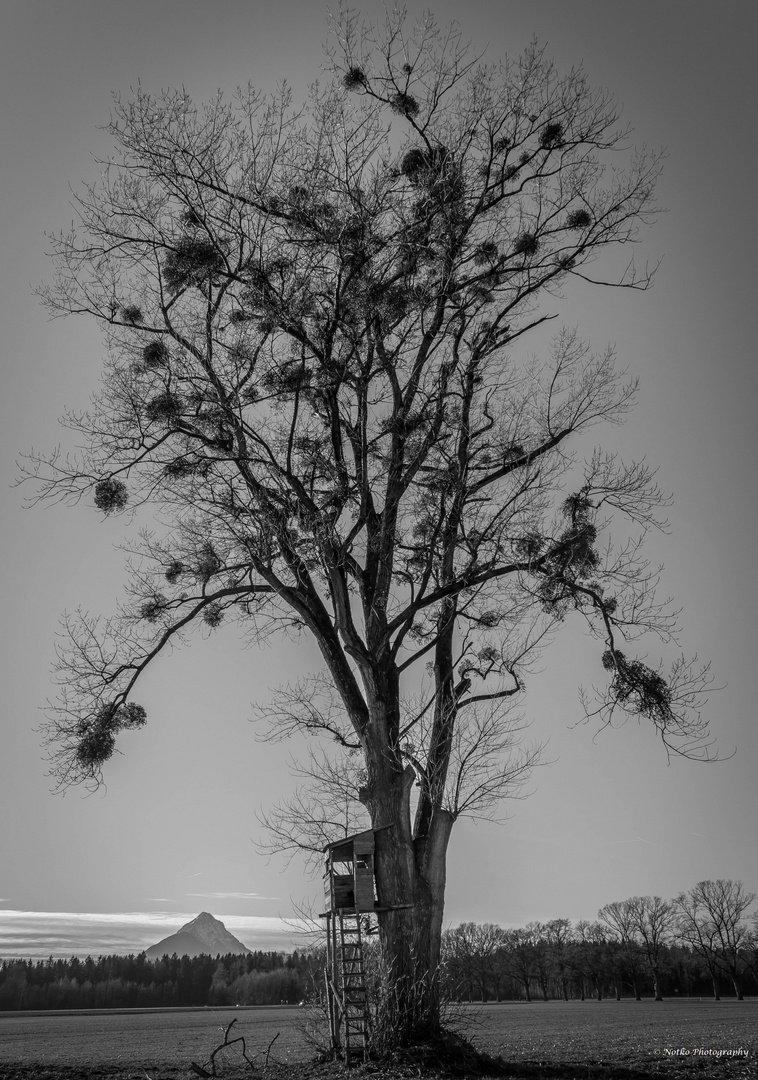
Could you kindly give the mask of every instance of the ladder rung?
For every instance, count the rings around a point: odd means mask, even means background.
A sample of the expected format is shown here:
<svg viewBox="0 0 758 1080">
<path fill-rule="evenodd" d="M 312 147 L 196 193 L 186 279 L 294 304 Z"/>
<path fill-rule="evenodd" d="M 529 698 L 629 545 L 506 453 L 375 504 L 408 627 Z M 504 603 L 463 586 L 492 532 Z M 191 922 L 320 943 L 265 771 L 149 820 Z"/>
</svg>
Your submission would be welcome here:
<svg viewBox="0 0 758 1080">
<path fill-rule="evenodd" d="M 346 1059 L 365 1059 L 370 1022 L 363 959 L 361 928 L 361 915 L 357 912 L 339 912 L 339 936 L 335 943 L 338 949 L 339 965 L 339 985 L 332 984 L 332 990 L 338 997 L 338 1003 L 344 1034 L 344 1052 Z"/>
</svg>

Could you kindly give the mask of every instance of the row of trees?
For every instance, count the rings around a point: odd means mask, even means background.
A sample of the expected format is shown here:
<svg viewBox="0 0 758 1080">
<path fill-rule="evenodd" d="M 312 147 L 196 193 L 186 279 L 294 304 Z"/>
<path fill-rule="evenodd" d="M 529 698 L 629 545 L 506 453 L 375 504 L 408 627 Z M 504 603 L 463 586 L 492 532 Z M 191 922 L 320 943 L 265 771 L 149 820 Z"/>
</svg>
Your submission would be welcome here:
<svg viewBox="0 0 758 1080">
<path fill-rule="evenodd" d="M 650 991 L 657 1001 L 665 994 L 712 994 L 718 1000 L 725 984 L 741 1001 L 745 992 L 758 992 L 758 910 L 749 924 L 744 915 L 757 897 L 736 880 L 701 881 L 693 888 L 669 901 L 656 896 L 638 896 L 603 906 L 594 922 L 556 919 L 546 923 L 532 922 L 520 929 L 505 929 L 493 924 L 465 923 L 443 934 L 444 969 L 450 997 L 482 1000 L 540 996 L 544 1001 L 553 998 L 621 996 L 630 992 L 637 1000 Z"/>
<path fill-rule="evenodd" d="M 444 932 L 441 943 L 446 997 L 468 1000 L 579 998 L 633 995 L 637 1000 L 650 992 L 658 1001 L 665 995 L 700 995 L 711 992 L 717 1000 L 726 984 L 741 1001 L 745 993 L 758 993 L 758 910 L 745 919 L 757 895 L 746 891 L 741 881 L 703 881 L 671 900 L 642 895 L 603 906 L 594 922 L 558 919 L 514 929 L 470 922 Z M 180 957 L 175 954 L 151 962 L 144 954 L 40 961 L 8 960 L 0 965 L 0 1010 L 80 1008 L 116 1008 L 291 1003 L 320 997 L 323 986 L 324 948 L 315 946 L 290 953 L 257 951 L 244 955 Z M 374 955 L 380 968 L 380 949 L 367 947 L 369 968 Z"/>
<path fill-rule="evenodd" d="M 138 955 L 56 959 L 50 958 L 46 961 L 8 960 L 0 964 L 0 1010 L 14 1010 L 215 1006 L 241 1004 L 265 1005 L 301 1001 L 313 984 L 315 969 L 321 974 L 318 958 L 303 950 L 289 954 L 274 952 L 256 952 L 246 955 L 180 957 L 175 954 L 151 962 L 143 953 Z"/>
</svg>

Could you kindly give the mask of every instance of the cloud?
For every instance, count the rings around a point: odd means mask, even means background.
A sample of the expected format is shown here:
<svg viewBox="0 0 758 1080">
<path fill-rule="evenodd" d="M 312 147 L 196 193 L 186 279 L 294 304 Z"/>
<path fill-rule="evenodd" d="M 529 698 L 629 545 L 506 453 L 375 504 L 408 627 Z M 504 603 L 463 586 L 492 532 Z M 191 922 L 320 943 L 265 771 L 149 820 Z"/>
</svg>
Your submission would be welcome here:
<svg viewBox="0 0 758 1080">
<path fill-rule="evenodd" d="M 163 938 L 173 933 L 196 916 L 197 912 L 159 911 L 103 913 L 37 912 L 6 910 L 0 912 L 0 959 L 20 958 L 43 959 L 51 956 L 58 957 L 139 953 Z M 273 917 L 239 916 L 223 916 L 224 925 L 249 948 L 267 950 L 291 950 L 294 946 L 295 924 Z"/>
<path fill-rule="evenodd" d="M 267 897 L 257 893 L 232 891 L 232 892 L 220 892 L 187 893 L 184 895 L 192 897 L 219 900 L 274 900 L 280 898 L 274 897 Z"/>
</svg>

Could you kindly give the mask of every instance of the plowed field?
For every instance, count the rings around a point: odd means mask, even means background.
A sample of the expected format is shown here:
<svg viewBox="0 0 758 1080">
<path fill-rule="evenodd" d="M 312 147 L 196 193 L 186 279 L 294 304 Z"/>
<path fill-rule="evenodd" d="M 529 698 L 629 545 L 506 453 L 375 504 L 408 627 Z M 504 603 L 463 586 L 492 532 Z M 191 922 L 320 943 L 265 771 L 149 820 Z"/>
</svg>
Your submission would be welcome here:
<svg viewBox="0 0 758 1080">
<path fill-rule="evenodd" d="M 758 1001 L 738 1002 L 687 1001 L 510 1003 L 460 1007 L 453 1018 L 456 1028 L 471 1039 L 479 1050 L 504 1058 L 503 1076 L 565 1080 L 630 1080 L 651 1076 L 666 1078 L 758 1078 Z M 225 1026 L 236 1020 L 229 1037 L 244 1036 L 246 1052 L 261 1069 L 267 1060 L 271 1074 L 291 1076 L 292 1080 L 323 1080 L 342 1070 L 335 1066 L 311 1066 L 314 1050 L 304 1034 L 308 1010 L 289 1007 L 261 1008 L 0 1014 L 0 1079 L 9 1080 L 170 1080 L 193 1077 L 189 1063 L 207 1064 L 212 1050 L 222 1042 Z M 250 1075 L 236 1045 L 215 1060 L 219 1076 Z M 384 1071 L 388 1080 L 430 1074 L 421 1061 L 418 1068 L 406 1061 Z M 352 1074 L 370 1073 L 373 1080 L 382 1080 L 376 1067 L 369 1064 Z"/>
</svg>

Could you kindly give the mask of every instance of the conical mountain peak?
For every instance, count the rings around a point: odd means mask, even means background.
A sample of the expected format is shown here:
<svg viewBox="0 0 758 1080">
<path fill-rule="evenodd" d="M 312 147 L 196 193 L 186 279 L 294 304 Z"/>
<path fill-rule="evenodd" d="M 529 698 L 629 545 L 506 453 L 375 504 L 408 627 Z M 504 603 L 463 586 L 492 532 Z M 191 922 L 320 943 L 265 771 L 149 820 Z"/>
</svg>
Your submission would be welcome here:
<svg viewBox="0 0 758 1080">
<path fill-rule="evenodd" d="M 207 912 L 203 912 L 180 928 L 178 932 L 164 939 L 147 949 L 145 955 L 151 959 L 173 954 L 195 956 L 203 954 L 214 956 L 219 955 L 248 953 L 250 950 L 228 931 L 222 922 Z"/>
</svg>

